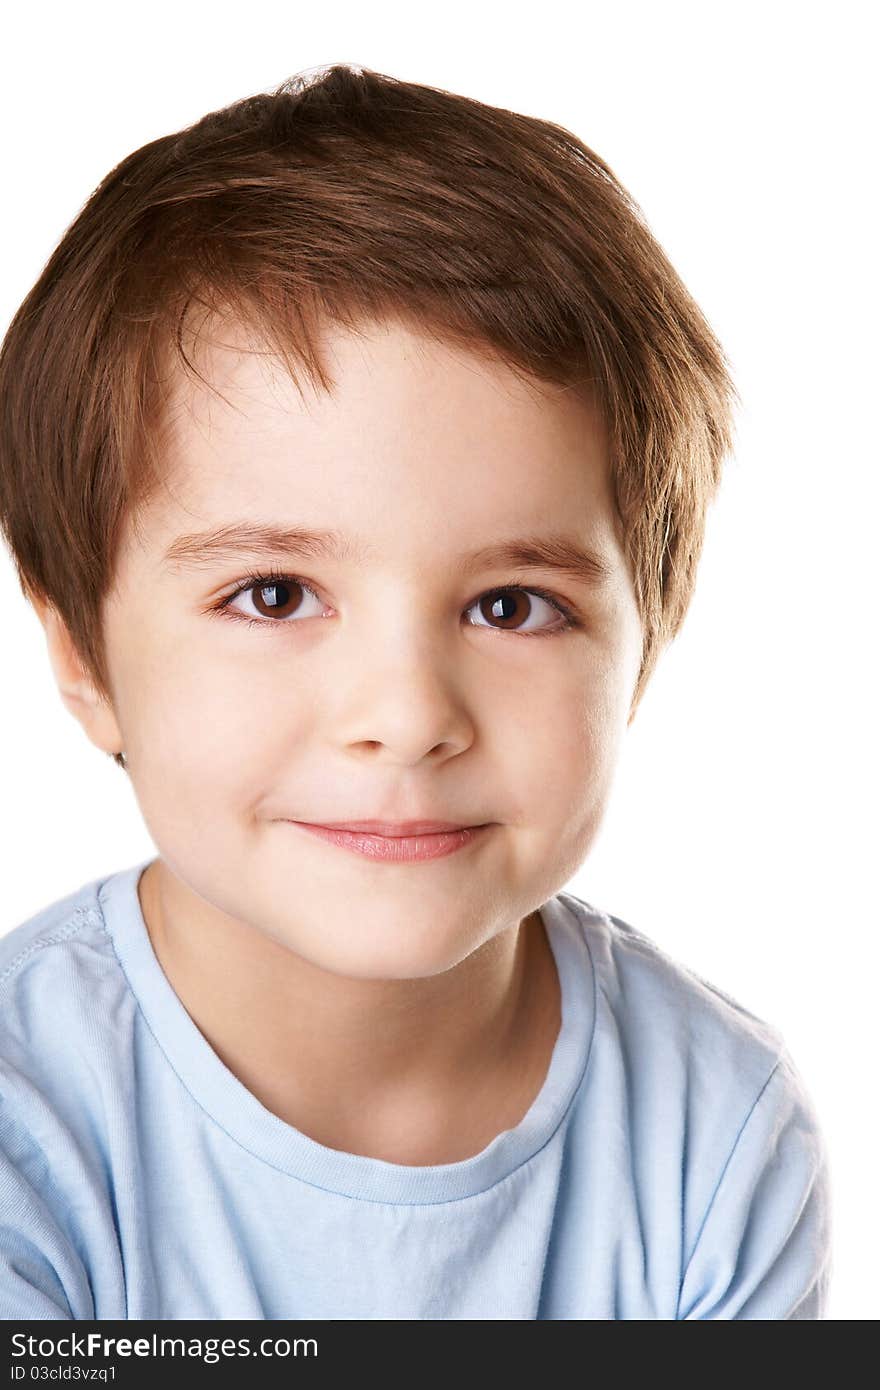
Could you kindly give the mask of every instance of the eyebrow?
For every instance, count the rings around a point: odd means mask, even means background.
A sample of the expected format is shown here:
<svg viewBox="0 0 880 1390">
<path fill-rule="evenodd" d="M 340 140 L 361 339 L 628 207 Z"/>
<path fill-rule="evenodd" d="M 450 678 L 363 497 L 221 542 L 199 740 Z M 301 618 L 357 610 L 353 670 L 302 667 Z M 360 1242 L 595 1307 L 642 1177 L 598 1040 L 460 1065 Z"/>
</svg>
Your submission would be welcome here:
<svg viewBox="0 0 880 1390">
<path fill-rule="evenodd" d="M 362 564 L 368 559 L 365 548 L 336 530 L 309 530 L 266 523 L 242 523 L 178 537 L 165 552 L 165 561 L 175 569 L 196 569 L 229 559 L 262 556 L 341 560 Z M 610 561 L 575 537 L 563 535 L 531 535 L 489 543 L 457 561 L 456 566 L 465 576 L 486 568 L 536 568 L 555 572 L 569 579 L 595 587 L 611 583 L 617 571 Z"/>
</svg>

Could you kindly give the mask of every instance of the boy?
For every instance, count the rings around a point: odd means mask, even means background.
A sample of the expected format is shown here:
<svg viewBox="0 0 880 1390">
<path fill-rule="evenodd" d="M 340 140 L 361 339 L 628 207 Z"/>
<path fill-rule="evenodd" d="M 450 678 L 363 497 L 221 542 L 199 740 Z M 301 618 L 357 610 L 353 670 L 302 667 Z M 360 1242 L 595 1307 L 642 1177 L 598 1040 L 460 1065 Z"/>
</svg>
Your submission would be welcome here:
<svg viewBox="0 0 880 1390">
<path fill-rule="evenodd" d="M 673 960 L 634 928 L 563 890 L 596 838 L 621 741 L 661 650 L 679 629 L 692 592 L 706 515 L 730 441 L 733 386 L 713 333 L 609 168 L 561 127 L 369 71 L 339 67 L 234 105 L 133 153 L 108 175 L 72 224 L 10 326 L 0 359 L 0 514 L 23 589 L 41 618 L 61 696 L 92 742 L 126 769 L 159 855 L 79 888 L 0 941 L 0 1312 L 6 1319 L 791 1319 L 823 1317 L 830 1268 L 828 1159 L 816 1116 L 779 1032 Z"/>
</svg>

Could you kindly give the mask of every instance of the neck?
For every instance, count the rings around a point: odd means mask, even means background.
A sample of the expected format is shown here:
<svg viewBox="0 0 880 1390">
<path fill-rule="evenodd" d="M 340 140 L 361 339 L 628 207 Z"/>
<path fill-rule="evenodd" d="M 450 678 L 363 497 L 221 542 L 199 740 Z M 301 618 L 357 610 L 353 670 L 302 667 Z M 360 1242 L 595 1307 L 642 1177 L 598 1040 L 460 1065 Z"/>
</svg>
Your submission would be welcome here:
<svg viewBox="0 0 880 1390">
<path fill-rule="evenodd" d="M 147 929 L 161 967 L 191 1018 L 223 1063 L 271 1112 L 324 1145 L 399 1162 L 450 1162 L 480 1151 L 498 1132 L 519 1122 L 543 1083 L 560 1025 L 558 976 L 543 924 L 537 912 L 497 934 L 452 969 L 432 977 L 404 980 L 350 979 L 320 969 L 280 943 L 196 900 L 157 858 L 146 869 L 137 888 Z"/>
</svg>

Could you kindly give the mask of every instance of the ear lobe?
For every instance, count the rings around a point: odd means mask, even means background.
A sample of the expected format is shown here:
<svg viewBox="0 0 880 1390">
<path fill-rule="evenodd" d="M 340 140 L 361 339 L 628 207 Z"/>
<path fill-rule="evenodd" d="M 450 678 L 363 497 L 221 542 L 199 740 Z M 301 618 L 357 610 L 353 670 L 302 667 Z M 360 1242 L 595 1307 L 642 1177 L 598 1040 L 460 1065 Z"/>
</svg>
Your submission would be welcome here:
<svg viewBox="0 0 880 1390">
<path fill-rule="evenodd" d="M 91 742 L 103 751 L 113 755 L 124 743 L 111 705 L 99 692 L 84 666 L 66 626 L 55 608 L 41 600 L 31 598 L 45 630 L 49 658 L 63 704 L 83 728 Z"/>
</svg>

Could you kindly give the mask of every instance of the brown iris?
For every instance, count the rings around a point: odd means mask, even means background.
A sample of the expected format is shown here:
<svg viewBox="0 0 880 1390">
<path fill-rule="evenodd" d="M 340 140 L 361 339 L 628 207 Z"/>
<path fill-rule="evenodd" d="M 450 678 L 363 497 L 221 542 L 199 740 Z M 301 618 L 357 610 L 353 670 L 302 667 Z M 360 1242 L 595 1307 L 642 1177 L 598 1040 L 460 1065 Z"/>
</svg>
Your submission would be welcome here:
<svg viewBox="0 0 880 1390">
<path fill-rule="evenodd" d="M 275 580 L 270 583 L 256 586 L 251 591 L 254 604 L 261 616 L 283 617 L 288 615 L 288 611 L 296 611 L 301 601 L 302 587 L 295 582 Z"/>
<path fill-rule="evenodd" d="M 479 602 L 482 616 L 495 622 L 501 621 L 503 627 L 516 626 L 518 601 L 510 596 L 517 595 L 525 602 L 530 612 L 531 604 L 524 590 L 514 589 L 487 593 Z M 529 611 L 522 615 L 523 619 L 529 616 Z"/>
</svg>

